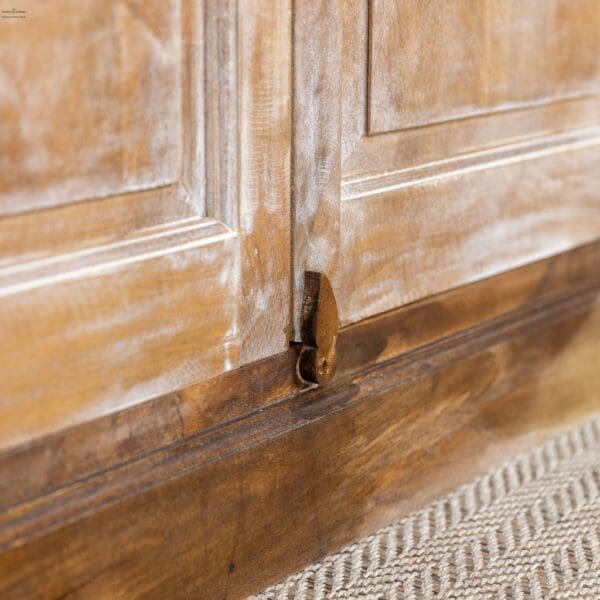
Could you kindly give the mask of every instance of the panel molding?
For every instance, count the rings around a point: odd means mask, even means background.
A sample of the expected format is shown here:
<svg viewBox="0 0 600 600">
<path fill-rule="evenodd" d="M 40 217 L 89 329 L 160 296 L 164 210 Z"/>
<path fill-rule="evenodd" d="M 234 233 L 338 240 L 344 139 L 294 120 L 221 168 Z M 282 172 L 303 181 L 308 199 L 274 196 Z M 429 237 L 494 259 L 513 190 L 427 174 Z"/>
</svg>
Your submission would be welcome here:
<svg viewBox="0 0 600 600">
<path fill-rule="evenodd" d="M 442 9 L 412 0 L 402 0 L 391 4 L 375 0 L 368 3 L 368 50 L 367 63 L 368 79 L 367 118 L 369 135 L 386 133 L 529 109 L 597 96 L 599 70 L 593 66 L 600 47 L 595 31 L 600 23 L 594 0 L 580 0 L 576 3 L 566 0 L 555 0 L 541 12 L 536 1 L 516 3 L 506 0 L 499 4 L 484 2 L 476 6 L 465 0 L 454 0 Z M 561 56 L 564 46 L 571 48 L 566 59 Z"/>
<path fill-rule="evenodd" d="M 126 239 L 30 261 L 0 269 L 0 299 L 5 297 L 30 291 L 46 286 L 56 286 L 62 283 L 84 278 L 101 276 L 107 272 L 128 267 L 137 263 L 168 255 L 222 242 L 236 237 L 237 233 L 217 220 L 196 217 L 138 232 Z"/>
<path fill-rule="evenodd" d="M 350 200 L 393 191 L 397 191 L 407 187 L 441 182 L 444 178 L 457 177 L 482 170 L 498 168 L 525 161 L 534 160 L 562 152 L 578 150 L 600 145 L 600 127 L 595 126 L 553 135 L 540 136 L 517 143 L 503 145 L 493 148 L 465 154 L 450 158 L 395 171 L 365 175 L 360 177 L 342 179 L 342 200 Z"/>
<path fill-rule="evenodd" d="M 342 250 L 348 258 L 343 265 L 343 292 L 338 304 L 343 324 L 348 324 L 444 290 L 473 282 L 600 238 L 600 204 L 598 196 L 600 146 L 593 137 L 593 144 L 563 148 L 525 160 L 516 160 L 497 168 L 483 168 L 388 189 L 376 194 L 358 197 L 342 202 Z"/>
<path fill-rule="evenodd" d="M 216 221 L 194 219 L 100 247 L 93 247 L 5 268 L 0 273 L 0 327 L 4 333 L 0 356 L 2 363 L 2 418 L 0 428 L 0 448 L 4 450 L 60 429 L 166 392 L 186 381 L 190 384 L 234 367 L 239 362 L 239 341 L 237 331 L 239 264 L 239 236 Z"/>
<path fill-rule="evenodd" d="M 302 391 L 303 387 L 296 377 L 297 350 L 293 345 L 287 352 L 250 364 L 195 385 L 37 439 L 6 452 L 0 452 L 0 505 L 3 509 L 90 477 L 95 473 L 135 460 L 161 447 L 179 443 L 184 439 L 239 419 Z M 600 243 L 596 242 L 463 287 L 451 290 L 341 329 L 338 342 L 338 381 L 454 336 L 454 340 L 470 335 L 474 326 L 515 322 L 516 315 L 537 314 L 546 306 L 562 306 L 567 299 L 575 297 L 586 303 L 600 286 Z"/>
<path fill-rule="evenodd" d="M 369 3 L 365 0 L 348 0 L 339 12 L 333 4 L 304 13 L 300 2 L 294 19 L 295 125 L 293 142 L 299 168 L 294 170 L 294 323 L 297 337 L 302 295 L 302 274 L 307 268 L 325 272 L 332 281 L 344 326 L 449 289 L 556 254 L 600 237 L 600 211 L 598 181 L 600 103 L 597 96 L 588 95 L 545 105 L 378 135 L 368 135 L 369 85 L 368 53 Z"/>
<path fill-rule="evenodd" d="M 597 94 L 589 93 L 565 100 L 527 108 L 520 108 L 446 122 L 426 124 L 416 128 L 380 133 L 369 133 L 369 51 L 369 3 L 365 0 L 347 0 L 342 21 L 343 33 L 343 46 L 342 69 L 345 75 L 343 83 L 342 154 L 342 179 L 352 179 L 409 168 L 463 154 L 521 142 L 551 133 L 562 133 L 597 125 L 600 120 L 600 104 Z"/>
<path fill-rule="evenodd" d="M 285 351 L 289 343 L 290 313 L 290 252 L 291 14 L 289 2 L 278 2 L 275 10 L 268 0 L 256 0 L 200 3 L 182 0 L 183 11 L 170 16 L 182 20 L 182 70 L 189 75 L 182 103 L 184 118 L 191 122 L 185 129 L 183 145 L 190 158 L 175 184 L 0 218 L 0 323 L 3 334 L 0 357 L 4 364 L 0 386 L 3 392 L 0 452 L 210 378 L 253 361 Z M 206 155 L 205 146 L 219 146 L 218 156 Z M 212 90 L 206 107 L 203 96 L 206 84 Z M 203 186 L 211 193 L 204 207 Z M 208 27 L 208 40 L 198 37 Z M 72 18 L 84 17 L 73 10 Z"/>
<path fill-rule="evenodd" d="M 416 314 L 406 314 L 391 327 L 388 315 L 360 325 L 363 360 L 383 349 L 379 365 L 346 375 L 329 385 L 292 393 L 215 428 L 202 429 L 195 434 L 163 440 L 160 448 L 145 447 L 140 456 L 1 511 L 0 520 L 0 587 L 4 598 L 31 595 L 42 586 L 50 597 L 76 593 L 92 596 L 219 596 L 244 597 L 396 519 L 496 464 L 506 456 L 598 409 L 597 367 L 600 315 L 597 244 L 527 268 L 517 278 L 523 304 L 503 315 L 408 351 L 402 349 L 403 325 L 414 326 Z M 444 303 L 431 302 L 422 316 L 443 319 Z M 185 425 L 189 416 L 174 407 L 164 417 Z M 499 289 L 489 284 L 490 299 Z M 391 358 L 389 341 L 399 354 Z M 127 451 L 127 444 L 120 443 L 117 451 Z M 512 301 L 509 283 L 505 300 Z"/>
<path fill-rule="evenodd" d="M 89 2 L 75 10 L 66 0 L 60 0 L 52 6 L 41 3 L 32 6 L 26 19 L 16 26 L 3 27 L 2 54 L 16 53 L 19 59 L 8 61 L 4 77 L 2 101 L 3 129 L 1 137 L 2 188 L 0 192 L 1 212 L 3 216 L 63 206 L 96 198 L 148 191 L 179 183 L 182 165 L 182 97 L 187 94 L 183 88 L 190 75 L 184 58 L 182 22 L 187 22 L 194 5 L 187 0 L 149 1 L 137 6 L 123 2 Z M 155 18 L 162 5 L 163 15 Z"/>
</svg>

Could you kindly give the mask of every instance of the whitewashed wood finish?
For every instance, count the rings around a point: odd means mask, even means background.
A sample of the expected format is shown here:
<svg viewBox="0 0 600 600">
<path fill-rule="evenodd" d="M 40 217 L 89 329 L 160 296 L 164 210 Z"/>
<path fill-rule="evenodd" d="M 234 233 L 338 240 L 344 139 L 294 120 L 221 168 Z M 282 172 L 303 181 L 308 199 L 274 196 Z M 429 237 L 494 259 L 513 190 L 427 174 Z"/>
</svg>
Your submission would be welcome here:
<svg viewBox="0 0 600 600">
<path fill-rule="evenodd" d="M 3 333 L 0 355 L 2 362 L 2 396 L 0 400 L 0 448 L 25 442 L 92 417 L 110 412 L 209 377 L 237 364 L 239 353 L 237 318 L 239 237 L 219 224 L 200 221 L 136 239 L 129 245 L 125 242 L 62 256 L 58 255 L 2 272 L 0 288 L 0 327 Z"/>
<path fill-rule="evenodd" d="M 214 218 L 221 220 L 232 226 L 237 226 L 238 204 L 238 133 L 237 122 L 238 118 L 237 49 L 237 0 L 206 0 L 206 38 L 203 47 L 206 54 L 206 78 L 213 83 L 206 86 L 205 104 L 206 114 L 206 139 L 211 141 L 206 144 L 206 168 L 211 176 L 207 179 L 206 194 L 207 213 Z"/>
<path fill-rule="evenodd" d="M 419 177 L 414 171 L 408 179 L 383 178 L 370 189 L 353 190 L 360 193 L 342 201 L 342 250 L 353 258 L 343 263 L 344 292 L 340 309 L 347 324 L 436 293 L 475 281 L 560 252 L 600 237 L 600 183 L 598 172 L 600 161 L 600 127 L 594 131 L 561 136 L 545 147 L 512 148 L 492 159 L 459 166 L 455 169 Z"/>
<path fill-rule="evenodd" d="M 26 1 L 27 18 L 22 21 L 1 20 L 0 51 L 3 61 L 0 83 L 0 114 L 3 118 L 0 132 L 0 172 L 3 176 L 0 191 L 0 215 L 166 185 L 178 180 L 182 166 L 182 80 L 185 68 L 181 30 L 182 4 L 179 0 L 137 2 L 84 0 Z"/>
<path fill-rule="evenodd" d="M 14 63 L 7 72 L 18 89 L 2 96 L 14 115 L 20 93 L 30 96 L 13 120 L 3 111 L 1 119 L 3 149 L 12 129 L 30 121 L 31 130 L 19 146 L 3 152 L 0 179 L 1 212 L 0 225 L 0 363 L 0 451 L 74 424 L 189 385 L 287 348 L 290 316 L 290 247 L 291 9 L 286 1 L 275 8 L 266 0 L 217 2 L 110 0 L 27 2 L 27 20 L 2 24 L 2 34 L 17 45 L 6 53 Z M 65 67 L 47 71 L 38 64 L 42 45 L 49 44 L 49 63 Z M 50 151 L 58 144 L 52 164 L 26 158 Z M 57 126 L 48 136 L 38 135 L 38 125 L 45 120 Z M 71 115 L 56 115 L 67 94 Z M 42 90 L 52 96 L 45 105 Z"/>
<path fill-rule="evenodd" d="M 340 163 L 341 179 L 336 195 L 340 206 L 339 230 L 329 232 L 332 239 L 340 238 L 337 268 L 338 302 L 344 325 L 417 299 L 497 273 L 600 237 L 600 183 L 598 78 L 600 58 L 596 48 L 600 4 L 586 0 L 538 2 L 480 2 L 472 12 L 463 0 L 435 3 L 347 0 L 338 23 L 328 21 L 330 31 L 342 26 L 342 51 L 337 71 L 342 73 L 342 105 L 337 118 L 326 95 L 306 96 L 302 89 L 295 88 L 295 106 L 311 100 L 313 113 L 341 119 Z M 320 37 L 314 34 L 312 44 L 295 47 L 295 63 L 311 63 L 319 54 Z M 294 251 L 300 256 L 311 252 L 310 233 L 306 239 L 295 238 Z M 295 196 L 296 215 L 307 209 L 305 198 Z M 320 134 L 309 128 L 295 145 Z M 501 53 L 481 55 L 480 46 L 501 49 Z M 451 73 L 466 72 L 456 86 L 449 80 Z M 531 45 L 526 44 L 527 32 L 535 33 Z"/>
<path fill-rule="evenodd" d="M 342 15 L 345 8 L 341 0 L 299 0 L 294 3 L 293 26 L 294 30 L 293 65 L 293 81 L 294 91 L 292 163 L 293 167 L 292 200 L 294 213 L 293 226 L 293 257 L 294 300 L 293 337 L 300 342 L 300 314 L 304 285 L 304 272 L 309 270 L 327 273 L 335 293 L 340 294 L 339 263 L 339 193 L 340 189 L 342 74 L 340 69 L 342 48 Z"/>
<path fill-rule="evenodd" d="M 275 354 L 289 347 L 290 336 L 291 274 L 291 209 L 290 205 L 291 183 L 290 173 L 291 129 L 291 48 L 292 28 L 290 0 L 240 0 L 238 19 L 239 45 L 239 92 L 240 184 L 239 225 L 242 248 L 241 305 L 240 312 L 241 334 L 241 362 L 245 363 Z"/>
<path fill-rule="evenodd" d="M 596 10 L 597 0 L 545 0 L 542 5 L 538 0 L 455 0 L 442 4 L 417 0 L 373 0 L 370 6 L 369 65 L 369 133 L 380 133 L 497 112 L 526 108 L 593 94 L 596 90 L 600 66 L 597 58 L 600 51 L 600 12 Z"/>
<path fill-rule="evenodd" d="M 597 93 L 560 102 L 541 103 L 537 106 L 477 115 L 471 118 L 454 120 L 398 131 L 390 131 L 382 135 L 368 135 L 367 120 L 370 107 L 368 102 L 369 26 L 369 6 L 367 0 L 347 0 L 344 5 L 343 22 L 343 89 L 342 176 L 344 180 L 360 179 L 440 161 L 455 156 L 493 148 L 500 145 L 526 141 L 534 137 L 594 126 L 600 121 L 600 104 Z M 432 92 L 429 102 L 438 102 Z M 429 38 L 435 45 L 435 39 Z"/>
</svg>

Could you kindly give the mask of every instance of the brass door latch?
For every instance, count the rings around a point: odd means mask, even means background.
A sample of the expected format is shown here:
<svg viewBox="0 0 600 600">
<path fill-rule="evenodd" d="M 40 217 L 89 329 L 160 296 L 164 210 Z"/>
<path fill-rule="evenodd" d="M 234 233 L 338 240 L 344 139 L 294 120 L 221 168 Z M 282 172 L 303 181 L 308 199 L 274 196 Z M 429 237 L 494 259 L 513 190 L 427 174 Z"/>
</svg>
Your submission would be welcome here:
<svg viewBox="0 0 600 600">
<path fill-rule="evenodd" d="M 320 272 L 308 271 L 305 274 L 305 285 L 301 316 L 301 332 L 302 346 L 298 361 L 297 370 L 301 379 L 305 381 L 320 384 L 324 384 L 332 379 L 336 370 L 336 345 L 339 323 L 337 304 L 332 287 L 326 275 Z"/>
</svg>

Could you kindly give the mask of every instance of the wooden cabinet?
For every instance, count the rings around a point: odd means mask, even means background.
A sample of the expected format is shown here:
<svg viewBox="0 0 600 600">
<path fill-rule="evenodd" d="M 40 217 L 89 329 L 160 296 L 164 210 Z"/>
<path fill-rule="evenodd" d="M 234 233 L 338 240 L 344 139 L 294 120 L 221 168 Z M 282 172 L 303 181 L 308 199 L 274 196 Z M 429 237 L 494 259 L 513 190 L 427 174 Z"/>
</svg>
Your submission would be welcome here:
<svg viewBox="0 0 600 600">
<path fill-rule="evenodd" d="M 323 271 L 332 280 L 344 325 L 574 247 L 600 236 L 600 105 L 598 101 L 600 8 L 595 0 L 447 2 L 445 6 L 408 0 L 298 1 L 292 9 L 284 3 L 171 1 L 29 2 L 25 20 L 3 22 L 0 46 L 9 57 L 3 73 L 0 191 L 0 294 L 4 401 L 0 449 L 194 383 L 285 350 L 290 340 L 297 340 L 305 270 Z"/>
<path fill-rule="evenodd" d="M 35 596 L 43 588 L 45 597 L 241 597 L 385 524 L 474 471 L 472 455 L 495 456 L 598 407 L 600 302 L 600 0 L 23 0 L 18 19 L 7 9 L 0 15 L 0 597 Z M 340 318 L 336 379 L 313 387 L 298 377 L 306 271 L 323 272 L 331 282 Z"/>
<path fill-rule="evenodd" d="M 289 198 L 290 81 L 289 20 L 286 7 L 262 2 L 233 2 L 89 0 L 83 2 L 38 0 L 25 3 L 26 19 L 0 21 L 0 48 L 4 64 L 0 85 L 0 332 L 1 393 L 0 450 L 186 386 L 288 348 L 290 207 Z"/>
<path fill-rule="evenodd" d="M 306 268 L 328 272 L 333 280 L 344 325 L 454 287 L 463 285 L 593 240 L 600 234 L 600 104 L 597 96 L 600 85 L 600 5 L 594 0 L 443 2 L 372 0 L 318 3 L 309 0 L 295 4 L 294 87 L 294 176 L 296 289 L 302 285 L 301 273 Z M 296 296 L 296 327 L 298 322 L 300 295 Z"/>
</svg>

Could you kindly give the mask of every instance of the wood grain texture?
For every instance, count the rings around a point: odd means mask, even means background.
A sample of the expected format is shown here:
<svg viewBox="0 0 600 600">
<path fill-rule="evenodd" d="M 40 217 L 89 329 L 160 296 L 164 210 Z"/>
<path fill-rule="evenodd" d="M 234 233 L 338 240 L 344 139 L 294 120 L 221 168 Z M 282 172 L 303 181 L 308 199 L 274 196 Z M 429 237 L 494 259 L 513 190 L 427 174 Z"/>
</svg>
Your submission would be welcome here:
<svg viewBox="0 0 600 600">
<path fill-rule="evenodd" d="M 238 77 L 237 0 L 209 0 L 204 3 L 196 3 L 204 6 L 205 37 L 199 45 L 204 51 L 204 64 L 206 75 L 204 108 L 205 108 L 206 141 L 205 145 L 207 178 L 206 183 L 206 204 L 207 214 L 236 228 L 238 224 L 239 203 L 238 170 L 239 166 L 238 153 L 239 136 L 238 129 Z"/>
<path fill-rule="evenodd" d="M 0 505 L 1 509 L 50 492 L 75 481 L 87 478 L 101 471 L 110 469 L 227 422 L 232 421 L 299 391 L 301 387 L 295 375 L 296 351 L 290 350 L 282 354 L 250 364 L 182 390 L 155 398 L 37 439 L 0 455 Z"/>
<path fill-rule="evenodd" d="M 293 222 L 293 276 L 294 286 L 293 309 L 293 340 L 300 342 L 300 319 L 305 271 L 323 272 L 329 277 L 335 293 L 339 293 L 339 220 L 340 216 L 339 193 L 340 187 L 342 74 L 341 70 L 342 42 L 341 20 L 343 12 L 343 3 L 339 1 L 318 0 L 303 0 L 294 3 L 293 24 L 293 82 L 294 86 L 292 162 L 293 166 L 292 199 L 294 213 Z"/>
<path fill-rule="evenodd" d="M 418 128 L 386 133 L 381 135 L 364 135 L 365 104 L 360 102 L 355 90 L 348 90 L 350 108 L 348 115 L 344 117 L 345 131 L 343 138 L 344 158 L 342 170 L 344 183 L 376 178 L 386 173 L 417 171 L 413 176 L 418 177 L 418 170 L 423 167 L 433 168 L 450 160 L 478 153 L 493 153 L 504 145 L 509 146 L 534 143 L 545 136 L 550 137 L 596 126 L 600 121 L 600 103 L 597 96 L 579 98 L 557 103 L 477 116 L 468 119 L 444 122 Z M 361 128 L 353 125 L 357 120 L 362 124 Z"/>
<path fill-rule="evenodd" d="M 156 189 L 90 200 L 45 210 L 7 216 L 0 218 L 0 267 L 12 266 L 58 255 L 118 242 L 135 236 L 141 231 L 164 227 L 168 224 L 179 224 L 190 223 L 198 219 L 197 211 L 186 201 L 188 192 L 179 184 Z"/>
<path fill-rule="evenodd" d="M 421 26 L 407 33 L 418 70 L 402 67 L 413 89 L 432 75 L 419 66 L 448 70 L 445 59 L 463 60 L 468 88 L 435 77 L 445 89 L 412 107 L 418 129 L 374 135 L 372 100 L 400 57 L 376 53 L 397 42 L 395 20 L 385 25 L 375 12 L 368 40 L 369 5 L 366 1 L 55 2 L 69 14 L 51 14 L 45 26 L 34 9 L 10 36 L 24 53 L 0 75 L 10 118 L 2 118 L 2 142 L 20 130 L 7 162 L 21 169 L 19 180 L 0 172 L 12 197 L 23 203 L 5 204 L 0 233 L 0 597 L 241 597 L 377 528 L 485 469 L 528 441 L 599 408 L 597 366 L 600 362 L 599 100 L 589 85 L 597 77 L 597 39 L 591 39 L 599 12 L 589 0 L 551 0 L 547 19 L 531 1 L 484 3 L 468 14 L 462 0 L 447 32 L 429 6 L 402 0 L 395 7 L 423 11 Z M 338 340 L 338 376 L 329 386 L 303 388 L 295 378 L 296 352 L 287 341 L 296 336 L 305 269 L 325 272 L 331 280 L 346 325 Z M 543 32 L 545 48 L 519 53 L 461 54 L 460 43 L 522 50 L 526 39 L 519 26 Z M 47 54 L 54 63 L 64 54 L 65 70 L 41 71 L 38 41 L 56 40 Z M 106 157 L 110 171 L 99 185 L 85 159 L 78 174 L 75 159 Z M 436 43 L 459 22 L 468 35 L 453 38 L 458 53 L 440 54 Z M 56 97 L 43 104 L 35 85 L 69 101 L 79 114 L 56 115 Z M 56 164 L 40 162 L 40 145 L 56 146 Z M 45 113 L 61 127 L 39 137 Z M 86 137 L 76 153 L 65 130 Z M 403 127 L 393 106 L 386 127 Z M 375 32 L 391 25 L 392 39 Z M 20 95 L 33 92 L 17 113 Z M 577 6 L 595 11 L 583 20 Z"/>
<path fill-rule="evenodd" d="M 17 144 L 2 155 L 14 168 L 0 171 L 0 187 L 9 191 L 14 172 L 22 188 L 10 191 L 21 199 L 0 220 L 0 321 L 3 335 L 0 358 L 7 360 L 0 374 L 1 401 L 0 449 L 4 450 L 210 378 L 266 356 L 287 351 L 290 319 L 290 243 L 291 13 L 284 1 L 274 11 L 260 2 L 199 3 L 191 0 L 163 3 L 128 0 L 71 2 L 62 0 L 52 10 L 38 1 L 27 4 L 27 20 L 1 23 L 9 41 L 19 37 L 15 65 L 19 86 L 15 93 L 28 95 L 16 127 L 30 119 L 29 154 Z M 57 145 L 50 172 L 34 157 L 45 142 Z M 40 69 L 42 44 L 50 45 L 51 65 L 63 57 L 64 69 Z M 50 137 L 42 135 L 36 126 L 40 120 L 55 121 Z M 69 110 L 56 116 L 62 93 L 73 96 Z M 102 155 L 116 177 L 103 172 Z M 44 100 L 44 92 L 53 89 L 60 95 Z M 107 188 L 88 178 L 88 171 L 103 181 Z M 19 170 L 25 165 L 35 170 L 31 177 Z M 75 143 L 83 135 L 91 146 Z M 1 118 L 3 129 L 15 120 Z M 135 179 L 150 170 L 152 177 Z"/>
<path fill-rule="evenodd" d="M 428 124 L 417 128 L 386 132 L 380 135 L 368 131 L 369 64 L 373 61 L 369 54 L 369 3 L 364 0 L 346 0 L 342 20 L 343 34 L 343 49 L 342 68 L 344 75 L 342 83 L 343 92 L 342 143 L 342 180 L 357 180 L 390 172 L 412 168 L 479 151 L 492 149 L 502 145 L 526 141 L 537 136 L 545 136 L 597 125 L 600 120 L 600 104 L 597 93 L 588 96 L 564 98 L 560 101 L 496 112 L 474 115 L 468 118 Z M 557 54 L 552 54 L 552 60 L 568 61 L 576 60 L 564 46 Z M 480 5 L 507 6 L 504 2 L 494 3 L 481 2 Z M 434 48 L 436 38 L 424 35 Z M 386 61 L 401 60 L 391 55 Z M 416 54 L 413 58 L 417 63 L 420 57 Z"/>
<path fill-rule="evenodd" d="M 0 509 L 47 493 L 103 470 L 134 460 L 163 446 L 179 442 L 188 437 L 241 417 L 301 391 L 295 372 L 297 357 L 296 349 L 291 348 L 288 352 L 260 361 L 189 387 L 32 441 L 8 452 L 0 453 Z M 344 378 L 398 357 L 425 345 L 457 333 L 468 334 L 470 328 L 485 323 L 514 319 L 514 312 L 531 312 L 578 294 L 586 294 L 600 287 L 600 243 L 594 243 L 458 289 L 451 290 L 348 327 L 340 332 L 338 343 L 338 377 Z"/>
<path fill-rule="evenodd" d="M 339 363 L 338 367 L 341 374 L 351 374 L 394 358 L 421 346 L 470 329 L 484 323 L 498 323 L 504 319 L 511 319 L 516 311 L 533 311 L 576 294 L 585 294 L 600 287 L 600 243 L 596 242 L 521 267 L 513 270 L 438 294 L 362 321 L 342 330 L 338 345 Z"/>
<path fill-rule="evenodd" d="M 552 0 L 541 5 L 535 0 L 511 0 L 472 2 L 468 0 L 453 0 L 442 5 L 411 0 L 395 2 L 375 0 L 370 4 L 369 61 L 369 132 L 374 133 L 410 128 L 487 113 L 511 110 L 597 93 L 599 84 L 600 68 L 597 57 L 600 52 L 600 13 L 596 0 Z"/>
<path fill-rule="evenodd" d="M 125 0 L 102 2 L 96 0 L 47 2 L 39 0 L 26 2 L 27 18 L 21 22 L 2 22 L 0 53 L 7 58 L 3 71 L 0 99 L 2 126 L 0 133 L 0 214 L 8 214 L 159 186 L 177 182 L 182 163 L 182 84 L 185 64 L 182 59 L 182 2 L 178 0 L 137 2 Z"/>
<path fill-rule="evenodd" d="M 45 597 L 140 597 L 191 596 L 237 598 L 256 590 L 395 519 L 501 461 L 507 454 L 599 408 L 596 369 L 599 360 L 600 308 L 597 289 L 510 319 L 475 329 L 467 336 L 453 337 L 356 376 L 290 398 L 224 427 L 66 488 L 4 512 L 0 518 L 0 583 L 3 598 L 14 598 L 44 590 Z"/>
<path fill-rule="evenodd" d="M 595 130 L 564 136 L 546 148 L 507 153 L 504 158 L 473 164 L 438 175 L 426 175 L 420 180 L 398 180 L 342 202 L 342 251 L 345 256 L 342 294 L 339 303 L 342 322 L 347 324 L 443 290 L 465 284 L 565 250 L 600 237 L 600 138 Z"/>
<path fill-rule="evenodd" d="M 0 287 L 0 326 L 4 338 L 0 350 L 2 389 L 0 431 L 0 448 L 5 449 L 74 424 L 178 388 L 184 380 L 191 384 L 229 369 L 238 363 L 239 349 L 236 315 L 239 237 L 219 224 L 202 222 L 75 254 L 46 259 L 5 270 Z"/>
<path fill-rule="evenodd" d="M 339 242 L 338 273 L 332 275 L 343 326 L 448 289 L 469 283 L 599 238 L 598 166 L 600 162 L 597 39 L 598 4 L 586 0 L 571 3 L 558 0 L 543 5 L 535 2 L 481 2 L 473 11 L 461 0 L 440 7 L 435 3 L 347 0 L 341 13 L 329 15 L 328 27 L 332 31 L 342 30 L 342 87 L 340 156 L 339 219 L 330 224 L 330 235 Z M 396 124 L 399 109 L 389 96 L 382 95 L 385 134 L 369 127 L 378 112 L 370 100 L 385 89 L 388 94 L 415 94 L 409 101 L 398 100 L 408 122 Z M 294 252 L 322 253 L 309 230 L 294 241 Z M 323 43 L 298 21 L 294 40 L 306 34 L 311 50 Z M 315 125 L 293 140 L 296 149 L 323 130 Z M 294 90 L 297 105 L 304 102 L 303 92 Z M 520 50 L 529 38 L 535 40 L 527 52 Z M 578 38 L 566 47 L 560 40 Z M 296 273 L 296 295 L 301 287 Z M 519 60 L 512 53 L 513 40 Z M 406 124 L 415 117 L 416 126 Z"/>
<path fill-rule="evenodd" d="M 240 359 L 242 364 L 286 351 L 290 339 L 291 271 L 291 129 L 292 125 L 291 36 L 291 1 L 283 0 L 274 3 L 269 0 L 243 0 L 239 5 L 239 44 L 240 172 L 240 202 L 239 227 L 242 243 L 242 258 L 240 323 L 241 337 Z"/>
</svg>

